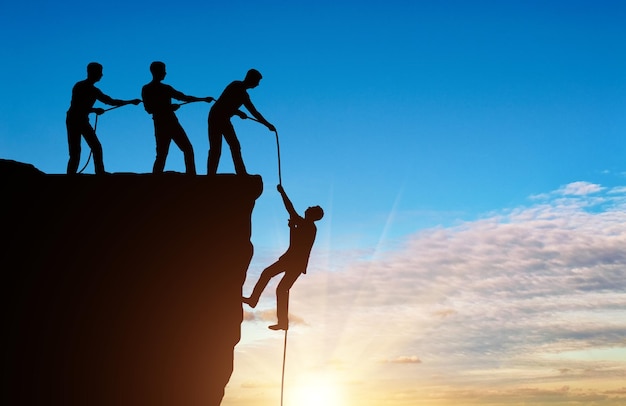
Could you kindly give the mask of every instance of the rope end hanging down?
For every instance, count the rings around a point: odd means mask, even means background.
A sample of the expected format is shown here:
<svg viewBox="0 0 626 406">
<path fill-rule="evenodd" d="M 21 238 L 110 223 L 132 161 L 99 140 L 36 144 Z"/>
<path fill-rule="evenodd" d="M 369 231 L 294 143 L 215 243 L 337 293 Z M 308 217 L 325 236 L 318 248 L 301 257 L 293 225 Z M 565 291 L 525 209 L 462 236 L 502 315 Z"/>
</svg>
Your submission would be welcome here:
<svg viewBox="0 0 626 406">
<path fill-rule="evenodd" d="M 286 360 L 287 342 L 287 338 L 288 328 L 283 331 L 285 332 L 284 343 L 283 361 L 282 368 L 281 389 L 281 403 L 280 401 L 281 406 L 283 406 L 284 392 L 284 386 L 285 368 Z"/>
<path fill-rule="evenodd" d="M 114 110 L 121 107 L 128 105 L 126 104 L 121 104 L 123 105 L 119 105 L 109 108 L 105 109 L 104 108 L 100 114 L 96 113 L 95 121 L 94 126 L 94 132 L 95 134 L 97 130 L 98 118 L 100 115 L 112 110 Z M 93 154 L 93 153 L 90 149 L 90 152 L 87 161 L 80 171 L 78 173 L 80 174 L 85 170 L 88 165 Z M 137 105 L 139 105 L 137 104 L 144 102 L 140 100 L 138 103 L 131 103 Z"/>
<path fill-rule="evenodd" d="M 93 152 L 92 154 L 91 148 L 87 160 L 84 166 L 80 169 L 78 173 L 81 175 L 88 165 L 91 159 Z M 96 114 L 94 126 L 94 133 L 96 132 L 97 128 L 99 114 Z"/>
</svg>

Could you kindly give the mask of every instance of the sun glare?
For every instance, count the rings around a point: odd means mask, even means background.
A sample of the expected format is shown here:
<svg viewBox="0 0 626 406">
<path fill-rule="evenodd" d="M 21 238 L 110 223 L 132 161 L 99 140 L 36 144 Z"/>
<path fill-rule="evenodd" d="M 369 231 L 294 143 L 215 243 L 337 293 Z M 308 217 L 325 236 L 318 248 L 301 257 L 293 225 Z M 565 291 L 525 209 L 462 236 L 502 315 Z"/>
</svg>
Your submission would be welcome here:
<svg viewBox="0 0 626 406">
<path fill-rule="evenodd" d="M 302 406 L 344 406 L 341 394 L 339 389 L 335 383 L 328 380 L 313 380 L 315 381 L 305 383 L 295 388 L 292 394 L 291 404 Z"/>
</svg>

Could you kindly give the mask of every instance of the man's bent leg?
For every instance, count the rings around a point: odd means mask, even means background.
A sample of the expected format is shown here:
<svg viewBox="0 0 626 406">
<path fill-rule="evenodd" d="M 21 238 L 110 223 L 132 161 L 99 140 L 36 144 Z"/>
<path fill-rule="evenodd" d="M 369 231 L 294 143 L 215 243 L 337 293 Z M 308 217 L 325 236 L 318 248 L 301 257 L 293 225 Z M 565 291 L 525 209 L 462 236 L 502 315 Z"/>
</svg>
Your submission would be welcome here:
<svg viewBox="0 0 626 406">
<path fill-rule="evenodd" d="M 81 149 L 81 135 L 80 130 L 76 129 L 74 124 L 67 122 L 67 134 L 69 153 L 69 157 L 67 167 L 67 174 L 76 174 L 78 169 L 80 159 Z"/>
<path fill-rule="evenodd" d="M 171 139 L 167 134 L 167 128 L 163 129 L 159 127 L 155 124 L 156 155 L 152 173 L 157 174 L 163 173 L 165 165 L 166 158 L 169 150 Z"/>
<path fill-rule="evenodd" d="M 288 317 L 289 297 L 289 291 L 301 273 L 290 270 L 286 272 L 276 289 L 277 305 L 277 325 L 269 327 L 277 331 L 278 329 L 287 330 L 289 323 Z"/>
<path fill-rule="evenodd" d="M 258 302 L 261 295 L 271 278 L 284 271 L 284 268 L 280 262 L 278 261 L 268 267 L 263 271 L 254 287 L 253 291 L 249 298 L 244 299 L 244 302 L 254 308 Z"/>
<path fill-rule="evenodd" d="M 87 144 L 88 144 L 91 149 L 93 155 L 94 167 L 96 174 L 101 174 L 105 173 L 103 159 L 103 153 L 101 144 L 97 137 L 95 132 L 89 123 L 83 130 L 83 135 Z"/>
<path fill-rule="evenodd" d="M 217 171 L 221 154 L 222 144 L 222 134 L 220 129 L 214 124 L 210 124 L 209 129 L 209 146 L 207 166 L 207 175 L 215 175 Z"/>
<path fill-rule="evenodd" d="M 235 168 L 236 174 L 242 175 L 246 175 L 247 171 L 244 164 L 241 152 L 241 147 L 239 142 L 234 131 L 232 124 L 224 133 L 224 137 L 229 145 L 233 162 Z"/>
<path fill-rule="evenodd" d="M 186 170 L 186 174 L 192 175 L 196 175 L 195 160 L 194 156 L 193 147 L 189 139 L 184 130 L 180 125 L 178 128 L 173 134 L 172 138 L 176 145 L 180 148 L 184 155 L 185 166 Z"/>
</svg>

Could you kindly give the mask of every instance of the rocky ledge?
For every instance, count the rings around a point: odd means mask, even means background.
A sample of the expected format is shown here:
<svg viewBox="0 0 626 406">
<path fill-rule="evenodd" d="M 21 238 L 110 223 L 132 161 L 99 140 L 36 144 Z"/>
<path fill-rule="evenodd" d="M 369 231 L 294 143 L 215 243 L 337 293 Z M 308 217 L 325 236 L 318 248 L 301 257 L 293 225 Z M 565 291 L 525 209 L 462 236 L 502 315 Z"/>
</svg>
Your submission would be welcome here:
<svg viewBox="0 0 626 406">
<path fill-rule="evenodd" d="M 212 177 L 168 173 L 158 176 L 147 174 L 126 174 L 65 176 L 44 174 L 32 166 L 9 161 L 0 161 L 2 243 L 0 253 L 3 334 L 1 343 L 2 381 L 1 404 L 74 405 L 219 405 L 233 369 L 233 350 L 239 339 L 242 319 L 241 290 L 254 251 L 250 241 L 252 209 L 263 188 L 261 176 L 220 175 Z"/>
</svg>

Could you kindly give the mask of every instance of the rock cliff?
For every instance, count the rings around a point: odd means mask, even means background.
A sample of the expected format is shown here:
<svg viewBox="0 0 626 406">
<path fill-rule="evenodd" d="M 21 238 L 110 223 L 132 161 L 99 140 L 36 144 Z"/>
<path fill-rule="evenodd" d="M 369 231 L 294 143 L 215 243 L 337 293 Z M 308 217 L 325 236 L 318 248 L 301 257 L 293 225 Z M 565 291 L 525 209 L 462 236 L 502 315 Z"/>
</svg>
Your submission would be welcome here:
<svg viewBox="0 0 626 406">
<path fill-rule="evenodd" d="M 233 368 L 233 350 L 239 339 L 242 319 L 241 290 L 253 251 L 251 241 L 251 212 L 263 188 L 260 176 L 221 175 L 210 177 L 167 173 L 160 176 L 145 174 L 115 174 L 99 177 L 88 175 L 71 176 L 43 174 L 32 166 L 0 160 L 0 186 L 2 190 L 0 222 L 4 241 L 0 247 L 2 310 L 2 404 L 73 405 L 219 405 Z"/>
</svg>

